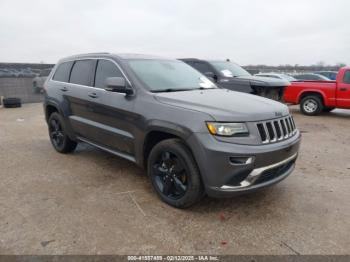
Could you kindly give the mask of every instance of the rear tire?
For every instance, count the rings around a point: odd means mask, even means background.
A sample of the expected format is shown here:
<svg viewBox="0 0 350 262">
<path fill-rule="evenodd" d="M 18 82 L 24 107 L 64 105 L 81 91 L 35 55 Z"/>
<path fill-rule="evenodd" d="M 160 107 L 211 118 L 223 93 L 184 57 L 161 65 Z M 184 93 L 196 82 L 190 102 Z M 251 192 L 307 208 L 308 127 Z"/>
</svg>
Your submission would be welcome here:
<svg viewBox="0 0 350 262">
<path fill-rule="evenodd" d="M 62 153 L 69 153 L 74 151 L 77 146 L 77 142 L 74 141 L 69 138 L 66 132 L 66 129 L 65 125 L 64 120 L 61 115 L 56 112 L 55 112 L 50 115 L 48 122 L 48 125 L 50 140 L 53 146 L 57 152 Z"/>
<path fill-rule="evenodd" d="M 154 146 L 149 155 L 147 167 L 147 172 L 151 180 L 152 185 L 160 198 L 166 203 L 177 208 L 186 208 L 200 201 L 200 200 L 204 195 L 204 189 L 201 180 L 199 170 L 190 150 L 187 147 L 180 139 L 168 139 L 161 142 Z"/>
<path fill-rule="evenodd" d="M 315 95 L 309 95 L 302 98 L 302 99 L 300 103 L 300 109 L 302 113 L 309 116 L 313 116 L 317 115 L 321 113 L 324 107 L 322 100 L 319 96 Z"/>
</svg>

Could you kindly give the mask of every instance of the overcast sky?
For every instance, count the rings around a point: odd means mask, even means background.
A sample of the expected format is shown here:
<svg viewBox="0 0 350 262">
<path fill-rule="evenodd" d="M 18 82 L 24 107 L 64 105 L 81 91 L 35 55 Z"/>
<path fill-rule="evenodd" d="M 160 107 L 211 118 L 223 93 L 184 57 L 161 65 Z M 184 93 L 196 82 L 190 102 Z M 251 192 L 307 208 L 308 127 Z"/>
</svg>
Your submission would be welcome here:
<svg viewBox="0 0 350 262">
<path fill-rule="evenodd" d="M 342 62 L 350 65 L 350 0 L 175 0 L 47 0 L 0 0 L 0 62 L 40 62 L 55 63 L 59 58 L 73 54 L 89 52 L 141 53 L 158 55 L 170 57 L 229 58 L 243 65 L 252 64 L 312 64 L 321 61 L 331 64 Z"/>
</svg>

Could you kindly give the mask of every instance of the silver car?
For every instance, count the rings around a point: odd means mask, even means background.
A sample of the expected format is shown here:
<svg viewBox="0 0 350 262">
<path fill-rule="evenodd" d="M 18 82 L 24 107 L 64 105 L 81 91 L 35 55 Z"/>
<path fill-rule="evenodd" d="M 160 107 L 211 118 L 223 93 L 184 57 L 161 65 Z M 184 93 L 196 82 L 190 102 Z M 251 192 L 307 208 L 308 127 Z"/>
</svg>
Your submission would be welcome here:
<svg viewBox="0 0 350 262">
<path fill-rule="evenodd" d="M 53 68 L 51 68 L 47 69 L 41 70 L 40 74 L 34 78 L 33 79 L 32 84 L 33 82 L 33 92 L 36 93 L 43 93 L 43 87 L 46 80 L 52 69 Z"/>
</svg>

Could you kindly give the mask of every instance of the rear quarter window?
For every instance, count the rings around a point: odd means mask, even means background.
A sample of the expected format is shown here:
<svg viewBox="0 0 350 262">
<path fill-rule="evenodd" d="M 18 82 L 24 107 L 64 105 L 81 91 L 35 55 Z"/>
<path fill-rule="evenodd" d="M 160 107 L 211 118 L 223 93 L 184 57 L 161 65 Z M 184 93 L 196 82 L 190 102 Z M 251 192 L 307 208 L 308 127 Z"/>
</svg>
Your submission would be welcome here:
<svg viewBox="0 0 350 262">
<path fill-rule="evenodd" d="M 70 72 L 73 62 L 65 62 L 61 64 L 60 63 L 57 68 L 52 79 L 56 81 L 64 82 L 68 82 L 69 80 L 69 76 Z"/>
</svg>

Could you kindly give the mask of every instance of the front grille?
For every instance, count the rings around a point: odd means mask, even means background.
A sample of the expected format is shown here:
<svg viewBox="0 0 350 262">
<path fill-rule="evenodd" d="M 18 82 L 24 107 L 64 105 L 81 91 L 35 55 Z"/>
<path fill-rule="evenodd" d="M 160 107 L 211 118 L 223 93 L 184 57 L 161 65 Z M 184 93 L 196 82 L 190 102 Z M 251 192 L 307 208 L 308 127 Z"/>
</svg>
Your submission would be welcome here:
<svg viewBox="0 0 350 262">
<path fill-rule="evenodd" d="M 296 134 L 297 130 L 292 116 L 281 118 L 257 123 L 257 127 L 261 140 L 263 144 L 270 143 L 278 142 L 287 139 L 292 136 Z"/>
</svg>

